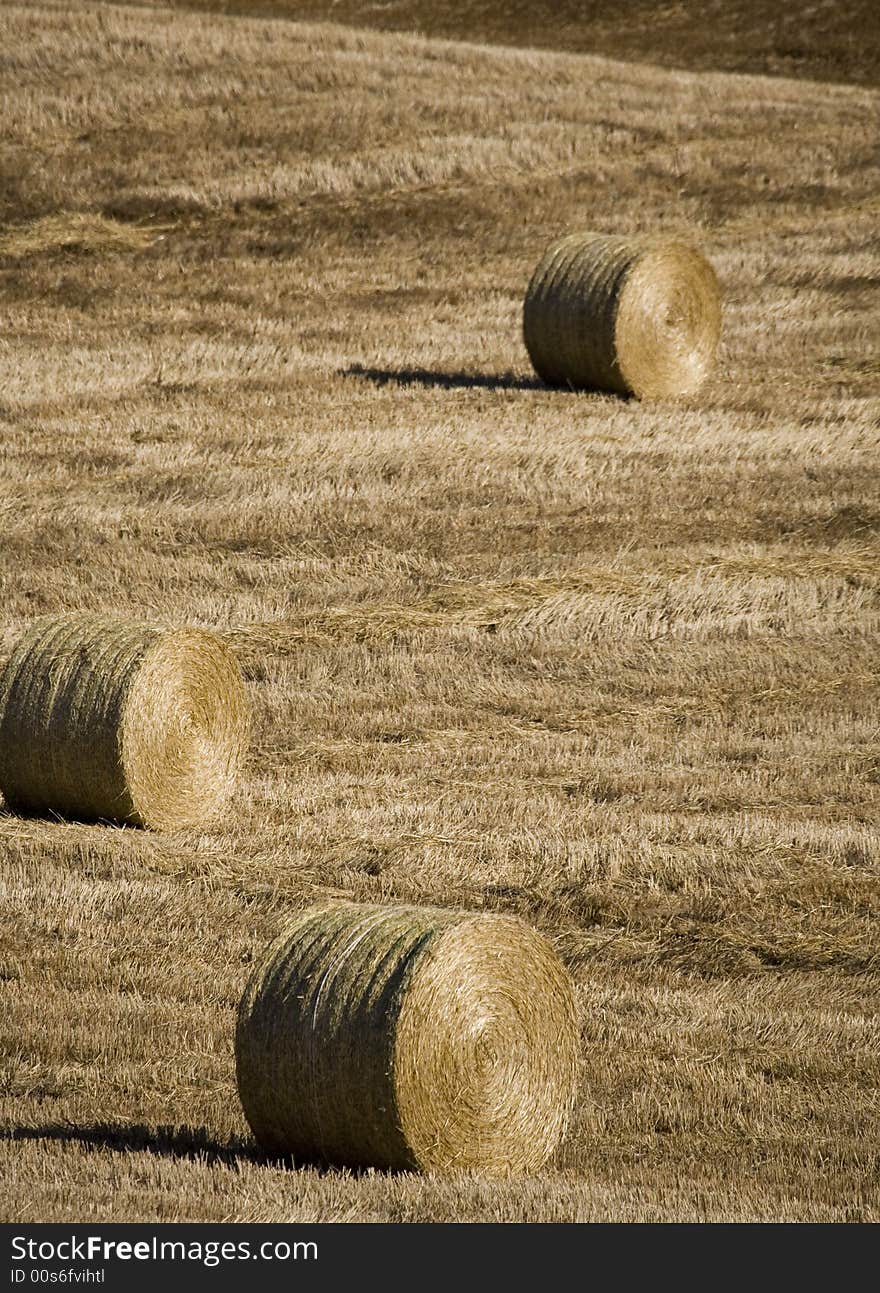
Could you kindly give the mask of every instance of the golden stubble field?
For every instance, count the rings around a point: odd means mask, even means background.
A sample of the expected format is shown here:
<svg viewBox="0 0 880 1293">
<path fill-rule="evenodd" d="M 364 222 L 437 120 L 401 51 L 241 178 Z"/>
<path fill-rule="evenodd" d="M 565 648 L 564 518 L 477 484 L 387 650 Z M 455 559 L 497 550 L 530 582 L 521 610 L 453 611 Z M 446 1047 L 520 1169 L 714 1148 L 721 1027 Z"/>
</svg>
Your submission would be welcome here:
<svg viewBox="0 0 880 1293">
<path fill-rule="evenodd" d="M 255 709 L 254 744 L 235 809 L 211 831 L 175 835 L 0 817 L 0 1187 L 3 1219 L 698 1220 L 878 1220 L 880 648 L 877 89 L 639 65 L 318 25 L 69 1 L 4 4 L 0 13 L 0 657 L 32 615 L 77 607 L 218 627 L 242 659 Z M 496 1182 L 289 1169 L 254 1149 L 235 1096 L 231 1044 L 234 1011 L 252 961 L 295 903 L 329 894 L 518 912 L 551 936 L 579 985 L 585 1066 L 576 1124 L 558 1161 L 537 1179 Z M 521 297 L 548 240 L 576 227 L 689 234 L 715 263 L 725 291 L 725 332 L 717 376 L 689 403 L 649 405 L 540 388 L 520 341 Z"/>
</svg>

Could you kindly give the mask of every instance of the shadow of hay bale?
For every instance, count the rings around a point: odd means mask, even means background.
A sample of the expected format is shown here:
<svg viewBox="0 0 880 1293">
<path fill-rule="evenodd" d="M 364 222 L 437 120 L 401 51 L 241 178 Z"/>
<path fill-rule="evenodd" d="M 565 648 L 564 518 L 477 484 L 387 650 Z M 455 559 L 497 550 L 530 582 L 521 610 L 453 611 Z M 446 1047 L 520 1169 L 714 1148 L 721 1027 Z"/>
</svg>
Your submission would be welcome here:
<svg viewBox="0 0 880 1293">
<path fill-rule="evenodd" d="M 418 368 L 396 369 L 373 368 L 355 364 L 339 371 L 340 375 L 361 377 L 380 386 L 392 384 L 405 387 L 415 385 L 442 389 L 537 390 L 543 389 L 543 384 L 538 378 L 522 378 L 510 373 L 496 375 L 486 374 L 475 374 L 458 371 L 451 372 Z"/>
</svg>

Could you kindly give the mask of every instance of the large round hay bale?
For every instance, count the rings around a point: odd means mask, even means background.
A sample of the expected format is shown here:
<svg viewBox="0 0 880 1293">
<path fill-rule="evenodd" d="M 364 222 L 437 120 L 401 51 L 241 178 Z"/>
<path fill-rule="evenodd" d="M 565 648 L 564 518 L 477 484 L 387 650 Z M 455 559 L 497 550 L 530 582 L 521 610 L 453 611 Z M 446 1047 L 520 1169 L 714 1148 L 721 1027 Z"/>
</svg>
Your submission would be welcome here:
<svg viewBox="0 0 880 1293">
<path fill-rule="evenodd" d="M 539 1170 L 560 1143 L 574 1099 L 577 1079 L 578 1032 L 572 987 L 561 963 L 545 939 L 516 918 L 411 907 L 362 906 L 335 900 L 303 911 L 279 936 L 253 974 L 239 1006 L 236 1045 L 238 1087 L 245 1114 L 260 1145 L 272 1152 L 345 1165 L 444 1172 L 467 1168 L 496 1176 Z"/>
<path fill-rule="evenodd" d="M 592 233 L 564 236 L 549 247 L 533 274 L 525 299 L 523 321 L 524 342 L 536 372 L 547 384 L 608 391 L 645 398 L 681 397 L 696 391 L 712 369 L 721 329 L 720 289 L 713 268 L 699 252 L 678 242 L 660 239 L 629 239 Z"/>
<path fill-rule="evenodd" d="M 168 829 L 200 825 L 214 817 L 228 799 L 247 743 L 248 705 L 240 669 L 228 649 L 210 633 L 192 629 L 166 631 L 99 616 L 75 613 L 37 620 L 17 643 L 0 676 L 0 791 L 12 810 L 84 820 L 107 820 Z"/>
</svg>

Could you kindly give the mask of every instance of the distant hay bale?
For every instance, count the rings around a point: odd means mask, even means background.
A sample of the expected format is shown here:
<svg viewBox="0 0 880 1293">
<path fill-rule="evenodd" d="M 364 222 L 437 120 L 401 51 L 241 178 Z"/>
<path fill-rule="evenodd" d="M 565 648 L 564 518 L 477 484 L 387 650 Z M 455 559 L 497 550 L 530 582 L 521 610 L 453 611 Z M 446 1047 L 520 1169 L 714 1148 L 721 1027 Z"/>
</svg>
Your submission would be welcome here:
<svg viewBox="0 0 880 1293">
<path fill-rule="evenodd" d="M 236 1047 L 238 1089 L 246 1116 L 260 1145 L 272 1152 L 345 1165 L 441 1172 L 470 1169 L 493 1175 L 533 1172 L 546 1162 L 562 1138 L 574 1099 L 577 1079 L 578 1029 L 570 979 L 548 942 L 516 918 L 412 907 L 362 906 L 334 900 L 302 911 L 273 943 L 251 977 L 239 1007 Z"/>
<path fill-rule="evenodd" d="M 229 650 L 210 633 L 192 629 L 165 631 L 98 616 L 76 613 L 37 620 L 17 643 L 0 676 L 0 791 L 12 810 L 85 820 L 107 820 L 167 829 L 201 825 L 217 814 L 228 798 L 245 749 L 248 730 L 248 706 L 240 670 Z"/>
<path fill-rule="evenodd" d="M 536 373 L 548 384 L 603 390 L 645 398 L 684 396 L 698 390 L 713 366 L 721 328 L 720 290 L 714 270 L 701 254 L 686 245 L 664 239 L 629 239 L 592 233 L 567 235 L 551 245 L 537 266 L 526 293 L 523 320 L 524 341 Z"/>
</svg>

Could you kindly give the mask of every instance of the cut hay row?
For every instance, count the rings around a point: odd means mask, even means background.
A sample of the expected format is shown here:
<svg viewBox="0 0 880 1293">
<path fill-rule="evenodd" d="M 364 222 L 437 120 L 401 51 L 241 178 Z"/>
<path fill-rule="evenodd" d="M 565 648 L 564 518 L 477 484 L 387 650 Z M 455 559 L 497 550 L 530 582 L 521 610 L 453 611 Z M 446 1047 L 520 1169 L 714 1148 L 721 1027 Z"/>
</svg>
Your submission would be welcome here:
<svg viewBox="0 0 880 1293">
<path fill-rule="evenodd" d="M 523 339 L 536 372 L 547 384 L 602 390 L 645 398 L 681 397 L 696 392 L 711 370 L 720 334 L 721 311 L 719 287 L 713 268 L 697 251 L 676 242 L 656 239 L 626 239 L 594 233 L 571 234 L 553 243 L 539 262 L 526 293 L 523 316 Z"/>
<path fill-rule="evenodd" d="M 400 633 L 446 632 L 487 626 L 526 627 L 545 611 L 552 614 L 556 603 L 563 598 L 612 598 L 647 608 L 658 592 L 666 602 L 671 587 L 681 582 L 679 593 L 682 608 L 690 605 L 709 585 L 730 585 L 732 597 L 739 582 L 752 581 L 800 584 L 809 581 L 851 585 L 853 580 L 872 580 L 880 573 L 880 550 L 875 543 L 844 544 L 833 550 L 783 549 L 768 553 L 702 553 L 695 558 L 651 553 L 650 568 L 639 568 L 634 564 L 581 566 L 559 574 L 493 582 L 464 581 L 442 585 L 418 602 L 344 605 L 330 608 L 313 608 L 284 620 L 252 622 L 224 630 L 221 636 L 240 657 L 254 658 L 264 654 L 281 654 L 334 641 L 386 641 Z"/>
<path fill-rule="evenodd" d="M 240 1002 L 236 1038 L 237 1086 L 248 1121 L 259 1143 L 272 1153 L 348 1165 L 447 1172 L 467 1168 L 494 1176 L 537 1171 L 560 1143 L 575 1098 L 578 1067 L 578 1032 L 572 988 L 560 961 L 542 937 L 515 918 L 412 907 L 359 906 L 348 902 L 330 902 L 305 909 L 284 929 L 255 970 Z"/>
<path fill-rule="evenodd" d="M 235 658 L 213 634 L 193 629 L 166 631 L 93 615 L 75 613 L 37 620 L 16 644 L 0 677 L 0 789 L 8 806 L 18 811 L 89 820 L 103 820 L 168 829 L 200 825 L 216 817 L 229 798 L 246 746 L 249 721 L 243 682 Z"/>
<path fill-rule="evenodd" d="M 149 229 L 89 213 L 66 212 L 44 217 L 27 224 L 0 231 L 0 256 L 21 258 L 46 252 L 69 250 L 88 252 L 136 251 L 145 249 L 157 241 L 164 230 L 156 228 Z"/>
</svg>

